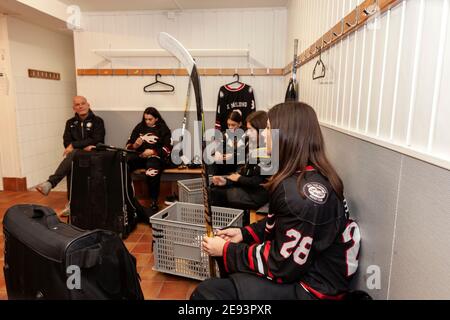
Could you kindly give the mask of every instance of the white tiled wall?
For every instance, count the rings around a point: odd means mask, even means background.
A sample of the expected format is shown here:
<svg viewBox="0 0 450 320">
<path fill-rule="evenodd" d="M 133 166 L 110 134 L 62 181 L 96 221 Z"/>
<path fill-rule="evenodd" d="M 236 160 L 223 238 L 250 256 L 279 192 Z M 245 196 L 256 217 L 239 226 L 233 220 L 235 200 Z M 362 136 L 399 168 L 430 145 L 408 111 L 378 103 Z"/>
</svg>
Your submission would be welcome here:
<svg viewBox="0 0 450 320">
<path fill-rule="evenodd" d="M 17 114 L 18 142 L 20 146 L 22 174 L 27 177 L 27 183 L 29 188 L 44 180 L 55 170 L 61 159 L 63 149 L 62 142 L 62 137 L 66 120 L 72 115 L 71 102 L 71 98 L 75 93 L 74 82 L 59 81 L 49 84 L 49 80 L 32 79 L 23 77 L 16 77 L 17 89 L 17 106 L 16 110 Z"/>
<path fill-rule="evenodd" d="M 15 83 L 17 129 L 21 163 L 22 176 L 27 177 L 27 187 L 30 188 L 43 181 L 54 171 L 61 160 L 63 150 L 62 137 L 66 120 L 72 116 L 71 99 L 76 93 L 76 87 L 74 69 L 73 38 L 15 19 L 9 18 L 9 35 L 11 47 L 11 58 L 13 73 L 13 79 Z M 28 78 L 27 69 L 34 69 L 61 73 L 61 81 Z"/>
</svg>

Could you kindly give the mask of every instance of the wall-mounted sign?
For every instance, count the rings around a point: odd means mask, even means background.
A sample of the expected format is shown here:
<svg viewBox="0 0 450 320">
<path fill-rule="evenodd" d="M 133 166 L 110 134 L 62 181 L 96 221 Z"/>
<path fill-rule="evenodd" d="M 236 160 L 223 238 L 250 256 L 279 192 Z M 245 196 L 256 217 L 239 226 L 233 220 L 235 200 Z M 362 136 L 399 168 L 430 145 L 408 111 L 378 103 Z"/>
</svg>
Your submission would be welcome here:
<svg viewBox="0 0 450 320">
<path fill-rule="evenodd" d="M 28 69 L 28 74 L 30 78 L 36 78 L 52 80 L 60 80 L 60 74 L 58 73 L 51 72 L 38 70 Z"/>
</svg>

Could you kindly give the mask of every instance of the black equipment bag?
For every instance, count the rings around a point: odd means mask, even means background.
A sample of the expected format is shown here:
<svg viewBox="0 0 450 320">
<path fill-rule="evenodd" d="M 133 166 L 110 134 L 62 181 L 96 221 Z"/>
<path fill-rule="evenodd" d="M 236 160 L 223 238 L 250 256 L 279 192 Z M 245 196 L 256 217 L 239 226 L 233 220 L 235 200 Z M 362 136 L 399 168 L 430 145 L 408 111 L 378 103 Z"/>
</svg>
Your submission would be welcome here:
<svg viewBox="0 0 450 320">
<path fill-rule="evenodd" d="M 113 231 L 119 234 L 122 238 L 126 238 L 134 229 L 137 223 L 137 209 L 138 205 L 136 200 L 128 167 L 126 153 L 118 151 L 93 151 L 91 152 L 79 151 L 74 157 L 72 164 L 71 177 L 70 200 L 70 223 L 80 228 L 88 230 L 99 229 L 104 229 Z"/>
<path fill-rule="evenodd" d="M 119 299 L 142 300 L 143 296 L 139 281 L 139 276 L 136 270 L 136 260 L 128 251 L 119 237 L 113 231 L 101 230 L 86 231 L 60 221 L 53 210 L 47 207 L 27 204 L 14 206 L 8 209 L 3 221 L 5 241 L 4 275 L 9 299 L 78 300 L 92 300 Z"/>
</svg>

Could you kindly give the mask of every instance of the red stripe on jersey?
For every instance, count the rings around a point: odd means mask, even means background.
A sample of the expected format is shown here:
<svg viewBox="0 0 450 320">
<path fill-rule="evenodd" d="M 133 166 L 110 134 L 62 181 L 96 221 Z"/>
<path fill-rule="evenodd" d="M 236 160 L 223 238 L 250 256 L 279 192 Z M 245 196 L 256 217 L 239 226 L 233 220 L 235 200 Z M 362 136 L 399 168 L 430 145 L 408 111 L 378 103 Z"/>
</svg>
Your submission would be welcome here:
<svg viewBox="0 0 450 320">
<path fill-rule="evenodd" d="M 304 171 L 313 171 L 316 169 L 312 166 L 306 166 Z M 295 172 L 298 173 L 302 172 L 303 171 L 299 170 L 297 171 Z"/>
<path fill-rule="evenodd" d="M 323 294 L 307 285 L 306 283 L 302 282 L 300 282 L 300 283 L 304 288 L 315 296 L 319 299 L 324 300 L 337 300 L 335 301 L 343 300 L 346 294 L 342 294 L 334 296 L 331 296 Z"/>
<path fill-rule="evenodd" d="M 224 245 L 223 249 L 223 253 L 224 267 L 226 272 L 229 273 L 229 271 L 227 261 L 227 253 L 228 247 L 230 243 L 230 241 L 227 241 Z"/>
<path fill-rule="evenodd" d="M 259 238 L 252 228 L 250 226 L 246 226 L 245 228 L 251 235 L 256 243 L 261 243 L 260 239 Z"/>
<path fill-rule="evenodd" d="M 233 88 L 227 85 L 224 87 L 228 90 L 233 92 L 240 91 L 245 85 L 243 82 L 239 87 Z"/>
<path fill-rule="evenodd" d="M 271 242 L 269 241 L 267 241 L 265 245 L 264 252 L 263 254 L 264 258 L 267 268 L 268 276 L 271 278 L 273 278 L 273 274 L 271 272 L 269 268 L 268 259 L 269 254 L 271 245 Z"/>
<path fill-rule="evenodd" d="M 255 245 L 251 245 L 253 246 L 250 246 L 248 250 L 248 254 L 249 266 L 251 270 L 255 271 L 253 255 L 253 251 L 255 247 Z"/>
</svg>

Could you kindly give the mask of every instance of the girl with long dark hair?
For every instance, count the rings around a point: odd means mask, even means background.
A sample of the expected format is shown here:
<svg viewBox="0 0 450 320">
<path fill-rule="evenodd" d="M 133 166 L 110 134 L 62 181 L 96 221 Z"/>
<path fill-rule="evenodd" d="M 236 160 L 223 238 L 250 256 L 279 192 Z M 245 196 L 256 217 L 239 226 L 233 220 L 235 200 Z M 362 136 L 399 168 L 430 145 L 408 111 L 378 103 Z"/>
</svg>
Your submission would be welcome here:
<svg viewBox="0 0 450 320">
<path fill-rule="evenodd" d="M 308 105 L 296 102 L 288 102 L 273 107 L 268 113 L 266 135 L 268 152 L 272 152 L 277 142 L 279 149 L 279 170 L 269 181 L 266 186 L 270 193 L 269 215 L 261 221 L 242 228 L 232 228 L 217 231 L 215 238 L 204 237 L 202 248 L 211 256 L 222 257 L 225 270 L 230 274 L 228 278 L 207 280 L 199 285 L 192 295 L 191 299 L 236 299 L 255 300 L 278 299 L 288 300 L 297 299 L 322 299 L 337 300 L 344 299 L 349 289 L 350 281 L 357 271 L 360 236 L 358 225 L 348 217 L 348 211 L 343 192 L 343 183 L 325 154 L 323 138 L 315 111 Z M 279 130 L 279 141 L 272 141 L 270 132 L 275 129 Z"/>
<path fill-rule="evenodd" d="M 240 142 L 243 146 L 243 142 L 238 135 L 240 129 L 243 134 L 242 125 L 242 112 L 239 110 L 234 110 L 228 115 L 227 120 L 227 130 L 223 133 L 221 142 L 219 142 L 223 149 L 215 153 L 216 162 L 213 170 L 215 175 L 224 175 L 236 172 L 238 165 L 239 155 L 238 153 L 240 149 L 238 145 Z"/>
<path fill-rule="evenodd" d="M 247 128 L 246 135 L 247 136 L 245 150 L 246 156 L 246 160 L 245 164 L 239 167 L 237 171 L 229 175 L 223 176 L 213 176 L 212 181 L 213 185 L 211 192 L 212 205 L 226 207 L 241 209 L 246 209 L 246 218 L 244 224 L 248 221 L 248 209 L 257 209 L 268 202 L 268 192 L 262 185 L 270 177 L 261 175 L 261 166 L 264 162 L 260 160 L 261 151 L 264 147 L 263 139 L 260 137 L 260 133 L 265 129 L 267 122 L 267 113 L 264 111 L 257 111 L 252 113 L 247 117 L 246 124 Z"/>
<path fill-rule="evenodd" d="M 172 147 L 171 142 L 171 132 L 166 123 L 157 109 L 153 107 L 149 107 L 144 110 L 141 122 L 134 128 L 126 145 L 127 149 L 135 150 L 139 153 L 130 157 L 129 162 L 130 170 L 133 171 L 137 169 L 145 169 L 145 173 L 151 200 L 151 209 L 154 214 L 158 209 L 158 198 L 160 190 L 160 178 L 165 165 L 170 157 Z"/>
</svg>

